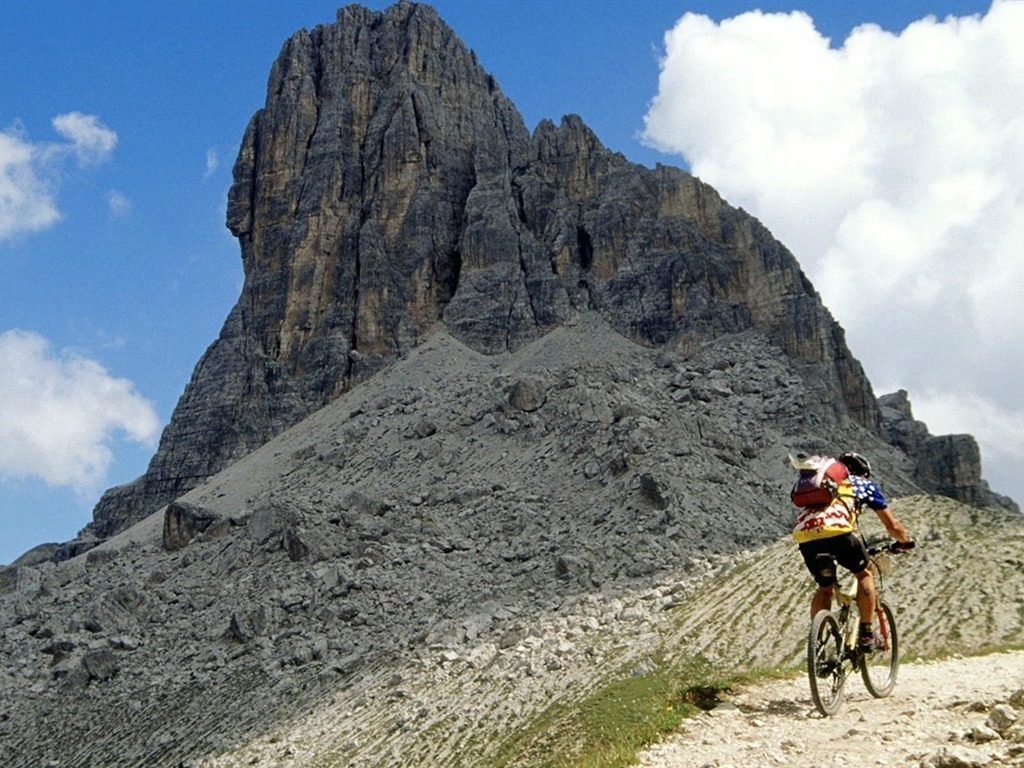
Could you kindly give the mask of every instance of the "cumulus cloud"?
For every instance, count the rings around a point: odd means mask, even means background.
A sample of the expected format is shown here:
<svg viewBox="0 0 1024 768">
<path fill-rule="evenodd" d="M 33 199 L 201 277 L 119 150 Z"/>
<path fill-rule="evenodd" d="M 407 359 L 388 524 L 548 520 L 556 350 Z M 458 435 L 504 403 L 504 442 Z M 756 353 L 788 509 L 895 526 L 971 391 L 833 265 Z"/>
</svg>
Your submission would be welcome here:
<svg viewBox="0 0 1024 768">
<path fill-rule="evenodd" d="M 47 229 L 61 219 L 56 199 L 62 167 L 69 157 L 76 158 L 80 166 L 96 165 L 109 159 L 117 143 L 117 134 L 102 124 L 96 116 L 72 112 L 53 118 L 53 127 L 64 140 L 59 142 L 32 142 L 19 124 L 0 132 L 0 242 Z"/>
<path fill-rule="evenodd" d="M 948 399 L 987 404 L 987 409 L 960 408 L 948 431 L 975 433 L 986 455 L 1024 457 L 1024 446 L 993 427 L 1000 419 L 1019 424 L 1024 412 L 1022 391 L 1024 318 L 1024 102 L 1014 94 L 1024 93 L 1024 1 L 996 0 L 984 16 L 919 19 L 897 35 L 870 23 L 856 28 L 839 47 L 820 35 L 807 13 L 771 14 L 751 12 L 717 23 L 701 15 L 685 14 L 666 35 L 658 92 L 645 118 L 644 140 L 663 151 L 683 155 L 694 173 L 720 191 L 730 202 L 754 213 L 792 250 L 847 333 L 853 353 L 864 363 L 877 390 L 908 389 L 917 415 L 927 421 Z M 1024 484 L 1012 492 L 1024 502 Z"/>
<path fill-rule="evenodd" d="M 991 446 L 995 455 L 1009 458 L 1024 455 L 1024 412 L 1007 410 L 985 397 L 971 394 L 962 395 L 926 390 L 919 395 L 914 406 L 923 405 L 930 415 L 928 425 L 931 432 L 941 434 L 956 432 L 964 410 L 972 412 L 977 431 L 975 435 L 979 441 Z"/>
<path fill-rule="evenodd" d="M 56 205 L 51 183 L 37 172 L 37 151 L 15 128 L 0 133 L 0 242 L 21 233 L 36 232 L 47 228 L 59 220 L 60 214 Z"/>
<path fill-rule="evenodd" d="M 69 147 L 83 165 L 101 163 L 109 158 L 117 143 L 117 134 L 103 125 L 96 116 L 83 114 L 79 112 L 72 112 L 55 117 L 52 122 L 55 130 L 69 141 Z"/>
<path fill-rule="evenodd" d="M 19 330 L 9 330 L 0 335 L 0 477 L 13 478 L 37 477 L 54 486 L 68 486 L 83 494 L 92 493 L 102 485 L 113 458 L 109 443 L 118 434 L 132 441 L 152 444 L 160 424 L 152 404 L 140 395 L 130 381 L 112 376 L 97 362 L 68 352 L 54 354 L 48 342 L 37 334 Z"/>
</svg>

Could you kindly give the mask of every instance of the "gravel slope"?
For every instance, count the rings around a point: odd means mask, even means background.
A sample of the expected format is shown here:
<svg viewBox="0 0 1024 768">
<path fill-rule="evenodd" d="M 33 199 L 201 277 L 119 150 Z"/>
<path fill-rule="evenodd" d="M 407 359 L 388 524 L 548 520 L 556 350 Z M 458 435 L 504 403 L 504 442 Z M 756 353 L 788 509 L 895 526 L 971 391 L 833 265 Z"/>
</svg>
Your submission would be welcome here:
<svg viewBox="0 0 1024 768">
<path fill-rule="evenodd" d="M 1024 765 L 1024 727 L 1011 721 L 1024 715 L 1009 702 L 1020 706 L 1024 687 L 1024 652 L 1017 651 L 978 657 L 914 663 L 902 666 L 894 693 L 887 699 L 873 700 L 857 677 L 848 682 L 846 703 L 836 715 L 826 719 L 817 714 L 810 699 L 807 680 L 802 676 L 737 690 L 717 709 L 688 721 L 682 731 L 642 755 L 639 765 L 645 768 L 672 768 L 742 766 L 749 768 L 784 766 L 813 768 L 839 766 L 975 766 Z"/>
<path fill-rule="evenodd" d="M 812 394 L 763 340 L 750 334 L 724 339 L 680 359 L 635 346 L 589 315 L 512 355 L 485 358 L 442 334 L 397 363 L 393 371 L 349 393 L 181 499 L 206 523 L 191 539 L 164 546 L 165 518 L 161 513 L 73 560 L 3 569 L 0 577 L 0 764 L 7 768 L 56 765 L 159 768 L 493 766 L 501 743 L 530 728 L 553 702 L 572 706 L 613 678 L 695 655 L 706 657 L 723 673 L 800 665 L 812 585 L 788 536 L 788 447 L 829 431 L 803 406 Z M 908 657 L 1024 646 L 1024 524 L 1020 516 L 969 508 L 947 499 L 914 496 L 878 442 L 872 451 L 899 515 L 922 544 L 886 585 Z"/>
</svg>

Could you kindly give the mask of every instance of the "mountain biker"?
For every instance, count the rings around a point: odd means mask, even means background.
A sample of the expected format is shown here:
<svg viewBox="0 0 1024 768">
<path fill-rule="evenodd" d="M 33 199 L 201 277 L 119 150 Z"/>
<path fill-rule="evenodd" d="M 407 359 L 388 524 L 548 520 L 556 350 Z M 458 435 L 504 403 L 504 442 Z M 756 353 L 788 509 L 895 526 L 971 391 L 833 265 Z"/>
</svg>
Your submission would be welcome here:
<svg viewBox="0 0 1024 768">
<path fill-rule="evenodd" d="M 847 468 L 847 477 L 839 482 L 832 504 L 809 509 L 798 516 L 793 533 L 808 569 L 818 585 L 811 602 L 812 619 L 820 610 L 830 610 L 836 583 L 836 563 L 852 572 L 857 582 L 857 604 L 860 617 L 858 648 L 864 653 L 875 648 L 874 622 L 875 592 L 873 576 L 868 564 L 868 554 L 863 541 L 855 532 L 857 518 L 863 508 L 867 507 L 875 511 L 890 536 L 905 549 L 913 548 L 914 543 L 903 525 L 892 513 L 880 488 L 870 477 L 871 468 L 867 458 L 851 452 L 842 454 L 837 461 Z M 808 457 L 791 460 L 798 469 L 808 469 Z M 831 461 L 826 457 L 811 457 L 809 461 L 824 462 Z"/>
</svg>

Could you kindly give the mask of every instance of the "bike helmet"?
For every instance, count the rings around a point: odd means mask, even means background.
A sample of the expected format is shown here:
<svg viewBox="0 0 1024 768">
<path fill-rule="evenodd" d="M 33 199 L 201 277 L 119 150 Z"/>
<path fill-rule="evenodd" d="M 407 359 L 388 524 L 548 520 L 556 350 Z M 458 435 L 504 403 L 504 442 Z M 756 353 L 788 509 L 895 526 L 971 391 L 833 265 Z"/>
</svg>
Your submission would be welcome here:
<svg viewBox="0 0 1024 768">
<path fill-rule="evenodd" d="M 864 457 L 856 453 L 850 452 L 841 455 L 837 459 L 848 469 L 851 474 L 867 478 L 871 476 L 871 467 L 869 461 Z"/>
</svg>

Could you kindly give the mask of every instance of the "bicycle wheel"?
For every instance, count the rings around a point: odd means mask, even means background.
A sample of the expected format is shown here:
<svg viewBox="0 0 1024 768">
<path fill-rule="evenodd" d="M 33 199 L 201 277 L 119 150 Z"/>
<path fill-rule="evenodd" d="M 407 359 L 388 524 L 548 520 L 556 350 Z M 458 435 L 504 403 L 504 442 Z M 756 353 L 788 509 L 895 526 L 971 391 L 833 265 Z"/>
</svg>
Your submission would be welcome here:
<svg viewBox="0 0 1024 768">
<path fill-rule="evenodd" d="M 881 648 L 870 653 L 861 656 L 860 661 L 861 673 L 865 686 L 871 695 L 878 698 L 886 697 L 891 693 L 895 685 L 899 666 L 899 648 L 897 631 L 893 613 L 887 603 L 880 601 L 876 613 L 876 632 Z"/>
<path fill-rule="evenodd" d="M 826 609 L 817 613 L 812 622 L 808 638 L 807 658 L 808 662 L 808 674 L 812 699 L 816 708 L 822 715 L 829 716 L 835 713 L 841 705 L 846 674 L 843 664 L 844 644 L 841 629 L 835 617 Z"/>
</svg>

